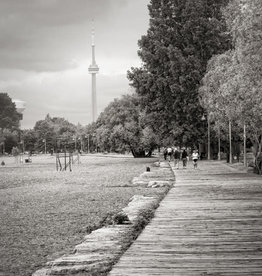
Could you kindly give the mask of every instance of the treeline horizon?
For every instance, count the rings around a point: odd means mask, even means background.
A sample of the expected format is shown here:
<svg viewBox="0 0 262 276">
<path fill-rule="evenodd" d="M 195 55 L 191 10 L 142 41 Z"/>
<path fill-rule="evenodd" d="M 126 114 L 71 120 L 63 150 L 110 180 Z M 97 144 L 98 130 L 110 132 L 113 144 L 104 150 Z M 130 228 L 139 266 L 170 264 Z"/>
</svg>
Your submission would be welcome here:
<svg viewBox="0 0 262 276">
<path fill-rule="evenodd" d="M 151 154 L 153 150 L 162 146 L 175 145 L 182 147 L 198 148 L 200 144 L 206 144 L 208 138 L 207 127 L 211 128 L 210 133 L 211 146 L 218 151 L 218 139 L 221 149 L 232 152 L 232 141 L 246 145 L 247 141 L 253 145 L 254 158 L 258 160 L 262 150 L 262 95 L 261 91 L 262 77 L 261 63 L 262 53 L 261 45 L 262 29 L 262 2 L 258 0 L 244 0 L 240 2 L 236 0 L 195 0 L 175 1 L 165 0 L 161 1 L 151 0 L 148 6 L 150 18 L 149 27 L 146 34 L 138 41 L 138 54 L 141 60 L 141 66 L 136 68 L 132 67 L 127 73 L 127 77 L 135 91 L 133 95 L 126 95 L 111 102 L 100 115 L 94 123 L 84 127 L 74 125 L 62 118 L 47 118 L 36 123 L 34 130 L 38 133 L 38 137 L 57 137 L 62 136 L 66 140 L 73 135 L 81 137 L 90 136 L 92 140 L 101 151 L 113 151 L 118 152 L 131 151 L 136 158 Z M 55 143 L 53 138 L 40 138 L 50 140 L 50 145 Z M 27 135 L 31 134 L 28 129 Z"/>
</svg>

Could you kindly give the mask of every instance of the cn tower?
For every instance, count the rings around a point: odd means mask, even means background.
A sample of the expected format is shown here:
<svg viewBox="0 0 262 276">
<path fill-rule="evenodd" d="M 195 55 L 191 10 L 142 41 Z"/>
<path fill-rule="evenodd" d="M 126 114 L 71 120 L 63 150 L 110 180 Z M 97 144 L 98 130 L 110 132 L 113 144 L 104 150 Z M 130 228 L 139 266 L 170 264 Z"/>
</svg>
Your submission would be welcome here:
<svg viewBox="0 0 262 276">
<path fill-rule="evenodd" d="M 96 91 L 96 75 L 99 71 L 99 68 L 95 60 L 95 41 L 94 36 L 95 38 L 94 30 L 93 28 L 92 33 L 92 63 L 89 67 L 88 70 L 89 72 L 92 76 L 92 120 L 94 123 L 97 118 L 97 108 Z"/>
</svg>

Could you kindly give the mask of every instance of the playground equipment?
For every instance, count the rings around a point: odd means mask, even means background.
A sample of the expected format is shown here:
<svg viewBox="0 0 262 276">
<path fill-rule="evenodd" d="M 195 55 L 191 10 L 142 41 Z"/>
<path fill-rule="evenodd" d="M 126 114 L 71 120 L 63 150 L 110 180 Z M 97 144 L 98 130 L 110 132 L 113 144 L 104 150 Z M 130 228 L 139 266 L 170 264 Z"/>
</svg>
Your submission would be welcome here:
<svg viewBox="0 0 262 276">
<path fill-rule="evenodd" d="M 72 152 L 68 152 L 66 151 L 62 153 L 56 153 L 56 170 L 59 171 L 66 171 L 68 168 L 71 173 L 72 170 L 72 165 L 76 163 L 76 161 L 78 165 L 80 162 L 80 154 L 78 153 L 74 155 Z"/>
</svg>

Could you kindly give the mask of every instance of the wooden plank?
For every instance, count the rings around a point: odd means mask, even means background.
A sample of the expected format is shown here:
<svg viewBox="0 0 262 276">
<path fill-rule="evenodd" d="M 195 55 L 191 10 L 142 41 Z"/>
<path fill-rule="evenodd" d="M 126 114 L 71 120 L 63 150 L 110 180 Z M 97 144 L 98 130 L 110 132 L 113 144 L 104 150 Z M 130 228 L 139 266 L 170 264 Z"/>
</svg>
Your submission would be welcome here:
<svg viewBox="0 0 262 276">
<path fill-rule="evenodd" d="M 262 180 L 260 176 L 239 172 L 226 166 L 220 162 L 200 162 L 200 169 L 174 170 L 176 178 L 175 186 L 170 191 L 157 210 L 154 218 L 134 243 L 121 258 L 109 275 L 116 276 L 138 275 L 142 276 L 165 275 L 181 276 L 214 275 L 236 275 L 241 276 L 262 275 Z"/>
</svg>

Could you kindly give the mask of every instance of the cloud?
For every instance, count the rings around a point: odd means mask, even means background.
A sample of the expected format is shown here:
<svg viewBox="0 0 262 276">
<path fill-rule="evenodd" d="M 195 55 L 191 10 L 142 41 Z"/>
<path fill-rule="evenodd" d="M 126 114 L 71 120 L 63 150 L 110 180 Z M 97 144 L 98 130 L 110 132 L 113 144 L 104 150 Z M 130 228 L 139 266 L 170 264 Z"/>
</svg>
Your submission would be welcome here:
<svg viewBox="0 0 262 276">
<path fill-rule="evenodd" d="M 91 61 L 91 39 L 92 19 L 95 19 L 96 45 L 96 60 L 100 68 L 100 72 L 97 76 L 97 89 L 98 111 L 100 112 L 115 98 L 129 92 L 128 81 L 125 74 L 131 66 L 140 66 L 140 61 L 137 55 L 137 40 L 146 32 L 148 25 L 148 16 L 147 5 L 150 0 L 29 0 L 17 1 L 13 0 L 0 1 L 0 91 L 8 92 L 11 97 L 26 101 L 27 105 L 22 126 L 26 128 L 33 127 L 36 121 L 44 118 L 48 112 L 52 116 L 64 117 L 75 123 L 87 124 L 91 122 L 91 78 L 87 71 Z"/>
<path fill-rule="evenodd" d="M 82 68 L 75 69 L 61 72 L 37 73 L 33 74 L 22 80 L 8 85 L 8 89 L 12 98 L 22 98 L 26 103 L 26 109 L 24 113 L 24 118 L 22 122 L 22 128 L 32 128 L 37 120 L 43 119 L 48 112 L 51 116 L 64 117 L 75 123 L 79 122 L 84 125 L 90 123 L 92 119 L 91 104 L 91 79 L 87 72 L 82 70 Z M 115 98 L 120 97 L 121 95 L 129 93 L 128 82 L 125 74 L 106 75 L 100 74 L 97 77 L 97 93 L 98 113 L 102 112 L 105 107 Z"/>
<path fill-rule="evenodd" d="M 90 54 L 87 50 L 90 44 L 91 22 L 95 19 L 97 30 L 101 31 L 101 35 L 109 33 L 105 29 L 108 22 L 112 21 L 112 17 L 118 16 L 121 18 L 122 11 L 127 5 L 127 0 L 30 0 L 16 1 L 0 1 L 0 61 L 1 68 L 12 68 L 33 71 L 56 71 L 73 68 L 75 65 L 72 61 L 75 59 L 83 58 L 83 53 L 90 58 Z M 116 30 L 116 25 L 110 31 Z M 115 33 L 115 39 L 117 39 L 117 33 Z"/>
<path fill-rule="evenodd" d="M 87 45 L 88 39 L 81 34 L 86 33 L 90 30 L 90 23 L 93 16 L 100 18 L 106 18 L 109 5 L 111 1 L 104 1 L 100 0 L 92 1 L 79 0 L 75 1 L 67 0 L 61 0 L 57 1 L 49 0 L 45 1 L 33 0 L 24 0 L 22 1 L 1 1 L 0 12 L 0 30 L 1 34 L 0 39 L 0 56 L 1 62 L 0 66 L 3 68 L 12 68 L 36 71 L 56 71 L 71 68 L 73 64 L 70 62 L 78 49 L 77 45 L 83 44 Z M 102 3 L 106 9 L 97 9 Z"/>
</svg>

